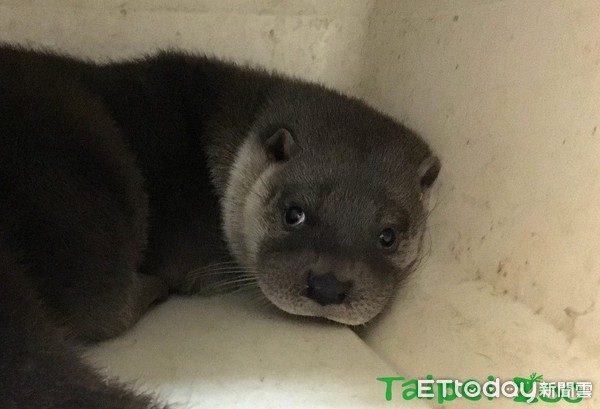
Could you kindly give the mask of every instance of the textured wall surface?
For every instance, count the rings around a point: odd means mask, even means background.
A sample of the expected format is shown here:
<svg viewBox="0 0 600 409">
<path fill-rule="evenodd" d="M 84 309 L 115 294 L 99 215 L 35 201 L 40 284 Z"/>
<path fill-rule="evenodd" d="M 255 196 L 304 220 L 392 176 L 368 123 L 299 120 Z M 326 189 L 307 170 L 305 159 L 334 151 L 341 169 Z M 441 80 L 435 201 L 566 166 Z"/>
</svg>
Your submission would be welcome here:
<svg viewBox="0 0 600 409">
<path fill-rule="evenodd" d="M 467 278 L 484 280 L 492 284 L 497 292 L 522 301 L 561 329 L 583 331 L 576 323 L 590 320 L 600 288 L 600 135 L 600 3 L 593 1 L 422 1 L 417 8 L 412 1 L 378 2 L 370 40 L 374 75 L 368 91 L 368 98 L 426 135 L 444 158 L 443 186 L 433 218 L 435 250 L 460 266 Z"/>
<path fill-rule="evenodd" d="M 182 0 L 107 0 L 103 1 L 81 0 L 0 0 L 0 40 L 29 44 L 33 46 L 46 46 L 98 59 L 136 55 L 163 47 L 174 47 L 203 52 L 241 61 L 264 65 L 292 74 L 325 82 L 355 93 L 360 84 L 358 80 L 361 64 L 361 53 L 366 35 L 367 17 L 373 4 L 373 0 L 333 1 L 305 0 L 298 1 Z"/>
<path fill-rule="evenodd" d="M 494 371 L 508 377 L 518 371 L 545 371 L 547 377 L 595 378 L 599 382 L 600 328 L 600 126 L 600 4 L 596 1 L 377 1 L 372 15 L 365 57 L 366 98 L 423 134 L 439 153 L 444 163 L 430 220 L 430 257 L 406 293 L 407 297 L 368 334 L 367 341 L 399 367 L 467 376 Z"/>
</svg>

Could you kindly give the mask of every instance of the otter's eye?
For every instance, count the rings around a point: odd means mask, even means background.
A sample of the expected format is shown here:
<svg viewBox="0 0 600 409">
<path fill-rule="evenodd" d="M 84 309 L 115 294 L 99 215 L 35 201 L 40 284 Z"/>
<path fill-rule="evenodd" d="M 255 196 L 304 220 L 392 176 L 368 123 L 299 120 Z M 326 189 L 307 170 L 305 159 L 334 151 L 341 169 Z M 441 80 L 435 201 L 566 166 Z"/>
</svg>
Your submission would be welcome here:
<svg viewBox="0 0 600 409">
<path fill-rule="evenodd" d="M 291 206 L 286 210 L 285 215 L 285 223 L 289 226 L 293 227 L 297 227 L 301 226 L 304 222 L 306 218 L 305 211 L 304 213 L 303 209 L 297 206 Z"/>
<path fill-rule="evenodd" d="M 386 228 L 380 233 L 379 238 L 379 244 L 382 249 L 389 251 L 394 250 L 397 246 L 397 235 L 395 230 L 391 228 Z"/>
</svg>

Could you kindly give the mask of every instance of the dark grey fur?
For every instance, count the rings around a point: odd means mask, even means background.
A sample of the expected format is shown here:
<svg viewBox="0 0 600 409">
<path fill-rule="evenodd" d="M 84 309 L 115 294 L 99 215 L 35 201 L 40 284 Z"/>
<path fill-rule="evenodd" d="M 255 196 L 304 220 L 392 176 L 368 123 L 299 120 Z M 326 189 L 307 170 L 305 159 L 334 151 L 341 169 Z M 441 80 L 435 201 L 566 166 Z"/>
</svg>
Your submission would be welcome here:
<svg viewBox="0 0 600 409">
<path fill-rule="evenodd" d="M 64 56 L 1 45 L 0 49 L 0 406 L 4 408 L 141 408 L 160 407 L 149 399 L 105 381 L 79 360 L 75 345 L 110 338 L 129 328 L 150 305 L 167 297 L 169 292 L 187 293 L 201 290 L 226 261 L 235 262 L 252 278 L 274 304 L 293 313 L 320 316 L 347 323 L 365 322 L 381 311 L 416 259 L 426 219 L 422 197 L 437 175 L 440 165 L 424 142 L 411 131 L 360 102 L 319 86 L 184 53 L 162 52 L 139 60 L 100 65 Z M 321 306 L 302 293 L 308 275 L 318 272 L 353 285 L 344 304 Z M 292 204 L 304 205 L 308 219 L 302 229 L 287 229 L 283 222 L 283 211 Z M 386 253 L 376 246 L 380 230 L 391 225 L 401 232 L 399 249 Z M 246 164 L 239 152 L 249 152 L 252 156 Z"/>
</svg>

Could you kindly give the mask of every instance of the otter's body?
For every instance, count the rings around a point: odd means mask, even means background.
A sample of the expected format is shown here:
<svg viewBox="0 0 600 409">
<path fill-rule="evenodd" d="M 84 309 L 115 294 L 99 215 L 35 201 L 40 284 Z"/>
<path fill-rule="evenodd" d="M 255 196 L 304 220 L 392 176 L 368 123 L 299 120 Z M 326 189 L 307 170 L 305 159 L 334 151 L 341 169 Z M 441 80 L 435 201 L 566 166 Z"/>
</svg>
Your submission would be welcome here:
<svg viewBox="0 0 600 409">
<path fill-rule="evenodd" d="M 256 282 L 266 297 L 282 309 L 295 314 L 319 316 L 350 324 L 365 322 L 381 311 L 418 256 L 424 225 L 423 194 L 437 176 L 439 164 L 425 143 L 410 131 L 358 101 L 321 87 L 197 56 L 168 52 L 135 61 L 98 65 L 76 59 L 4 46 L 0 50 L 0 316 L 0 401 L 4 408 L 147 408 L 151 400 L 105 383 L 90 369 L 78 361 L 71 344 L 107 339 L 130 327 L 153 302 L 166 298 L 169 292 L 188 293 L 204 290 L 223 276 Z"/>
</svg>

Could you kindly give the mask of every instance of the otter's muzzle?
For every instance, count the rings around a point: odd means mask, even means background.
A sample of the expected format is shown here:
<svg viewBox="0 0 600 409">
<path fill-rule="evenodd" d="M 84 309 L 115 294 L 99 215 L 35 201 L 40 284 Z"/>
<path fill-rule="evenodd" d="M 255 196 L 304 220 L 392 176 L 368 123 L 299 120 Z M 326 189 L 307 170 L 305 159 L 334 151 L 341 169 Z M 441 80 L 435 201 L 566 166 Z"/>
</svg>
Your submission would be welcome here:
<svg viewBox="0 0 600 409">
<path fill-rule="evenodd" d="M 307 278 L 307 288 L 304 295 L 323 306 L 333 304 L 339 304 L 343 303 L 352 287 L 352 282 L 348 281 L 340 282 L 332 272 L 320 275 L 310 271 Z"/>
</svg>

